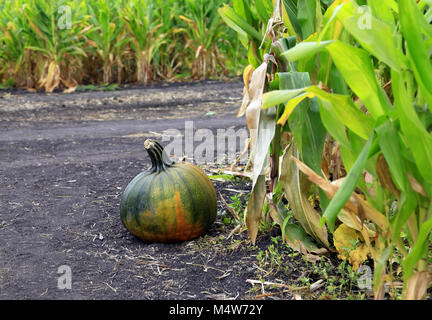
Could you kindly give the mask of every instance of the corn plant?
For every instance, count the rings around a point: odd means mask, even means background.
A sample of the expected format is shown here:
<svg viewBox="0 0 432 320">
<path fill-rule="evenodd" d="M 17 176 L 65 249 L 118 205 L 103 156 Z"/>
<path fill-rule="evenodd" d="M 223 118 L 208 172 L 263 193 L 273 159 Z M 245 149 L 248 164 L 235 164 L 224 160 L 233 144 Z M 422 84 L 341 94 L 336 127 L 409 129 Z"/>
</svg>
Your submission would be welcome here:
<svg viewBox="0 0 432 320">
<path fill-rule="evenodd" d="M 157 19 L 162 26 L 165 41 L 160 42 L 159 47 L 154 54 L 152 63 L 157 77 L 166 80 L 173 80 L 176 74 L 181 73 L 186 66 L 184 60 L 186 54 L 184 49 L 183 36 L 182 37 L 183 31 L 179 24 L 178 13 L 182 11 L 181 3 L 179 1 L 165 0 L 156 0 L 156 6 L 154 9 Z"/>
<path fill-rule="evenodd" d="M 0 75 L 4 74 L 4 77 L 8 79 L 14 79 L 14 82 L 19 86 L 32 86 L 31 80 L 32 76 L 27 76 L 32 74 L 30 67 L 29 55 L 26 49 L 27 41 L 25 35 L 25 31 L 28 25 L 26 18 L 22 15 L 16 14 L 15 7 L 12 7 L 9 3 L 6 8 L 6 3 L 3 3 L 0 12 L 0 28 L 2 32 L 0 34 L 0 58 L 1 64 Z"/>
<path fill-rule="evenodd" d="M 137 67 L 136 74 L 136 80 L 140 83 L 147 83 L 152 80 L 154 71 L 152 63 L 154 58 L 161 46 L 166 40 L 163 38 L 167 35 L 163 33 L 164 27 L 163 23 L 159 19 L 155 12 L 156 8 L 155 3 L 142 0 L 138 0 L 135 2 L 131 2 L 129 7 L 123 9 L 122 16 L 125 21 L 131 40 L 130 44 L 135 54 Z"/>
<path fill-rule="evenodd" d="M 374 260 L 374 290 L 376 299 L 384 298 L 384 282 L 393 276 L 392 261 L 400 258 L 403 274 L 405 299 L 423 299 L 430 282 L 430 239 L 432 227 L 431 182 L 432 145 L 430 104 L 432 100 L 430 75 L 432 67 L 428 51 L 432 35 L 429 23 L 432 10 L 428 2 L 410 0 L 392 1 L 367 1 L 368 7 L 359 7 L 356 2 L 337 0 L 329 3 L 310 1 L 291 3 L 283 2 L 285 10 L 296 9 L 285 15 L 280 2 L 276 1 L 265 36 L 272 38 L 273 47 L 260 65 L 246 68 L 244 74 L 246 90 L 244 111 L 255 129 L 253 187 L 247 210 L 248 231 L 252 240 L 256 237 L 257 225 L 262 216 L 264 200 L 273 219 L 281 225 L 285 239 L 292 247 L 304 252 L 320 252 L 298 232 L 298 224 L 323 247 L 331 249 L 327 237 L 327 230 L 335 234 L 335 223 L 342 223 L 362 235 L 364 254 Z M 259 31 L 251 29 L 252 23 L 246 21 L 245 0 L 240 7 L 238 0 L 233 9 L 224 9 L 225 19 L 243 36 L 248 34 L 247 40 L 260 40 Z M 307 198 L 310 182 L 320 187 L 320 211 L 316 211 Z M 283 210 L 277 201 L 282 195 L 287 199 L 297 221 L 296 227 L 284 218 Z M 263 168 L 270 166 L 270 195 L 266 195 Z"/>
<path fill-rule="evenodd" d="M 77 83 L 71 76 L 73 72 L 73 67 L 79 67 L 70 62 L 77 62 L 79 56 L 85 56 L 85 51 L 81 48 L 80 37 L 81 30 L 76 26 L 80 23 L 78 15 L 75 17 L 74 22 L 70 27 L 63 27 L 57 22 L 61 21 L 61 12 L 60 7 L 62 3 L 54 0 L 46 1 L 38 0 L 34 0 L 23 8 L 22 13 L 27 20 L 29 27 L 26 31 L 27 43 L 26 48 L 32 51 L 42 59 L 33 59 L 39 75 L 38 88 L 44 87 L 47 92 L 51 92 L 62 83 L 67 87 L 76 87 Z"/>
<path fill-rule="evenodd" d="M 294 65 L 281 55 L 282 51 L 291 47 L 309 31 L 309 24 L 303 25 L 297 17 L 312 15 L 315 22 L 316 7 L 298 7 L 295 1 L 276 1 L 274 8 L 271 1 L 261 0 L 254 1 L 238 0 L 233 2 L 233 7 L 225 6 L 219 11 L 225 21 L 239 33 L 242 43 L 247 46 L 249 65 L 244 72 L 245 87 L 243 103 L 238 113 L 238 117 L 244 115 L 251 135 L 251 158 L 253 166 L 253 188 L 247 211 L 246 221 L 250 238 L 255 241 L 265 202 L 267 200 L 267 207 L 275 208 L 281 203 L 272 204 L 273 200 L 266 197 L 265 177 L 262 173 L 271 162 L 269 188 L 274 194 L 274 200 L 280 199 L 279 194 L 283 193 L 290 203 L 291 210 L 301 226 L 302 238 L 308 233 L 325 247 L 329 247 L 326 230 L 317 226 L 320 216 L 308 202 L 309 185 L 295 168 L 284 168 L 291 173 L 278 172 L 279 160 L 287 145 L 283 142 L 289 134 L 294 136 L 297 146 L 292 147 L 293 152 L 299 150 L 301 158 L 305 158 L 308 164 L 313 164 L 314 168 L 320 167 L 324 142 L 326 134 L 318 115 L 316 101 L 307 104 L 302 112 L 298 112 L 286 126 L 276 125 L 275 116 L 282 114 L 281 107 L 263 109 L 261 105 L 264 91 L 275 89 L 297 90 L 311 84 L 311 80 L 308 73 L 297 69 L 303 67 Z M 299 228 L 285 223 L 285 217 L 273 214 L 273 218 L 285 227 Z M 320 250 L 316 248 L 308 247 L 313 250 Z"/>
<path fill-rule="evenodd" d="M 117 47 L 123 46 L 125 41 L 129 41 L 123 32 L 125 25 L 124 19 L 121 18 L 120 11 L 122 5 L 119 1 L 97 0 L 95 1 L 87 1 L 86 5 L 88 12 L 88 21 L 92 27 L 87 34 L 88 42 L 95 50 L 102 63 L 102 82 L 106 84 L 112 80 L 113 69 L 116 63 L 116 59 L 115 55 Z"/>
<path fill-rule="evenodd" d="M 217 11 L 222 2 L 219 0 L 211 0 L 207 1 L 201 0 L 196 1 L 190 0 L 185 0 L 183 5 L 189 14 L 177 16 L 187 23 L 184 28 L 185 38 L 185 49 L 190 51 L 188 62 L 191 66 L 191 75 L 192 79 L 202 79 L 221 71 L 227 75 L 228 71 L 221 60 L 221 54 L 219 51 L 219 46 L 223 39 L 224 30 L 225 26 L 222 22 L 222 20 Z"/>
<path fill-rule="evenodd" d="M 22 0 L 10 1 L 0 0 L 0 59 L 2 63 L 0 70 L 0 81 L 12 81 L 17 86 L 33 89 L 45 88 L 51 91 L 58 87 L 75 88 L 77 83 L 86 83 L 99 84 L 115 81 L 119 84 L 126 82 L 143 82 L 178 79 L 212 77 L 219 78 L 239 73 L 238 61 L 242 61 L 244 50 L 237 50 L 240 41 L 229 31 L 225 32 L 219 16 L 215 13 L 215 9 L 228 0 L 213 0 L 210 4 L 168 0 L 62 0 L 58 1 Z"/>
</svg>

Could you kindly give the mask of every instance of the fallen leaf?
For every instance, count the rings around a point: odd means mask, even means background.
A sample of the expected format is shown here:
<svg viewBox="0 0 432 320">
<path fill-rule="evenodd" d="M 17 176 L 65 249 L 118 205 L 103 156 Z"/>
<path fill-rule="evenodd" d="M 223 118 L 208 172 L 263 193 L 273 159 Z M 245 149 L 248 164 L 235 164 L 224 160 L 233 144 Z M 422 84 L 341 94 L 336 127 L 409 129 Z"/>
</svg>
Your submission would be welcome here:
<svg viewBox="0 0 432 320">
<path fill-rule="evenodd" d="M 334 245 L 339 254 L 338 253 L 338 257 L 343 260 L 347 260 L 353 267 L 353 271 L 357 270 L 362 263 L 368 259 L 368 255 L 370 255 L 370 251 L 367 245 L 363 241 L 363 237 L 356 230 L 349 227 L 342 223 L 335 231 L 333 236 Z M 353 242 L 358 242 L 354 249 L 353 247 Z"/>
</svg>

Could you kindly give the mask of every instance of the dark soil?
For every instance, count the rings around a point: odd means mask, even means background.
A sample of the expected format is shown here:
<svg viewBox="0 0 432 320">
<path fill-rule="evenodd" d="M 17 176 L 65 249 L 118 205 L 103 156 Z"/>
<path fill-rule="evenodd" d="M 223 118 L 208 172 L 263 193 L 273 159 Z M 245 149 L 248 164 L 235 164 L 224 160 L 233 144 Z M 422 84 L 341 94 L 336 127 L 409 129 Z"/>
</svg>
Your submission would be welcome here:
<svg viewBox="0 0 432 320">
<path fill-rule="evenodd" d="M 322 279 L 301 256 L 282 246 L 278 246 L 279 254 L 275 259 L 261 256 L 280 235 L 277 228 L 260 233 L 256 246 L 251 245 L 244 230 L 231 234 L 236 225 L 220 200 L 221 195 L 229 204 L 236 194 L 244 205 L 251 187 L 249 180 L 240 178 L 233 181 L 213 181 L 219 197 L 218 218 L 206 235 L 195 240 L 176 244 L 148 244 L 129 234 L 120 221 L 119 204 L 122 191 L 133 177 L 151 165 L 143 147 L 143 141 L 150 136 L 160 140 L 160 133 L 169 128 L 184 130 L 185 120 L 193 120 L 195 129 L 244 128 L 244 119 L 234 117 L 242 99 L 242 82 L 205 82 L 128 88 L 117 91 L 62 94 L 29 93 L 17 91 L 0 92 L 0 272 L 0 299 L 254 299 L 262 296 L 269 299 L 316 298 L 324 291 L 320 289 L 313 293 L 285 290 L 284 285 L 302 286 L 306 276 L 311 283 Z M 59 269 L 63 264 L 69 266 L 72 273 L 72 289 L 58 289 Z M 248 280 L 259 279 L 281 284 L 271 287 L 251 284 Z M 217 164 L 208 164 L 204 169 L 216 168 Z"/>
</svg>

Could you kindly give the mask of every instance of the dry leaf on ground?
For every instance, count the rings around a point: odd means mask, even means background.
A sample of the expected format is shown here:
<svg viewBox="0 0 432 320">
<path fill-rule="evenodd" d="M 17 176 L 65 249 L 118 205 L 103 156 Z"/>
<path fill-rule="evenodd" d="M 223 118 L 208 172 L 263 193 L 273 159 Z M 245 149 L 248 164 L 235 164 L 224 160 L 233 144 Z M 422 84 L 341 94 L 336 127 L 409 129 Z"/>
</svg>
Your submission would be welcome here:
<svg viewBox="0 0 432 320">
<path fill-rule="evenodd" d="M 339 254 L 338 253 L 338 257 L 343 260 L 347 260 L 353 266 L 353 270 L 357 270 L 362 263 L 367 260 L 370 253 L 368 246 L 363 242 L 363 238 L 359 232 L 351 228 L 344 224 L 342 224 L 334 231 L 334 245 Z"/>
</svg>

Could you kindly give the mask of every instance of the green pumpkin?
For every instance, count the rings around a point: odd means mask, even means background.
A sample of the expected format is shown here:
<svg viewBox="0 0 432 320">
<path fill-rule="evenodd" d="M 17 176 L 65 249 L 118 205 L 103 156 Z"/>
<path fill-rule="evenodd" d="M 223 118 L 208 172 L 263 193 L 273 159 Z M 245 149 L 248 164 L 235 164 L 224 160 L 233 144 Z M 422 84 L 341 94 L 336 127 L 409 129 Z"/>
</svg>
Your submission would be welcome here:
<svg viewBox="0 0 432 320">
<path fill-rule="evenodd" d="M 179 242 L 197 238 L 207 231 L 216 218 L 217 208 L 217 202 L 216 193 L 212 183 L 205 173 L 198 167 L 187 162 L 175 163 L 169 158 L 158 141 L 146 140 L 144 144 L 152 162 L 152 168 L 148 171 L 140 173 L 127 186 L 123 194 L 120 205 L 120 212 L 121 220 L 127 230 L 137 237 L 149 242 Z"/>
</svg>

